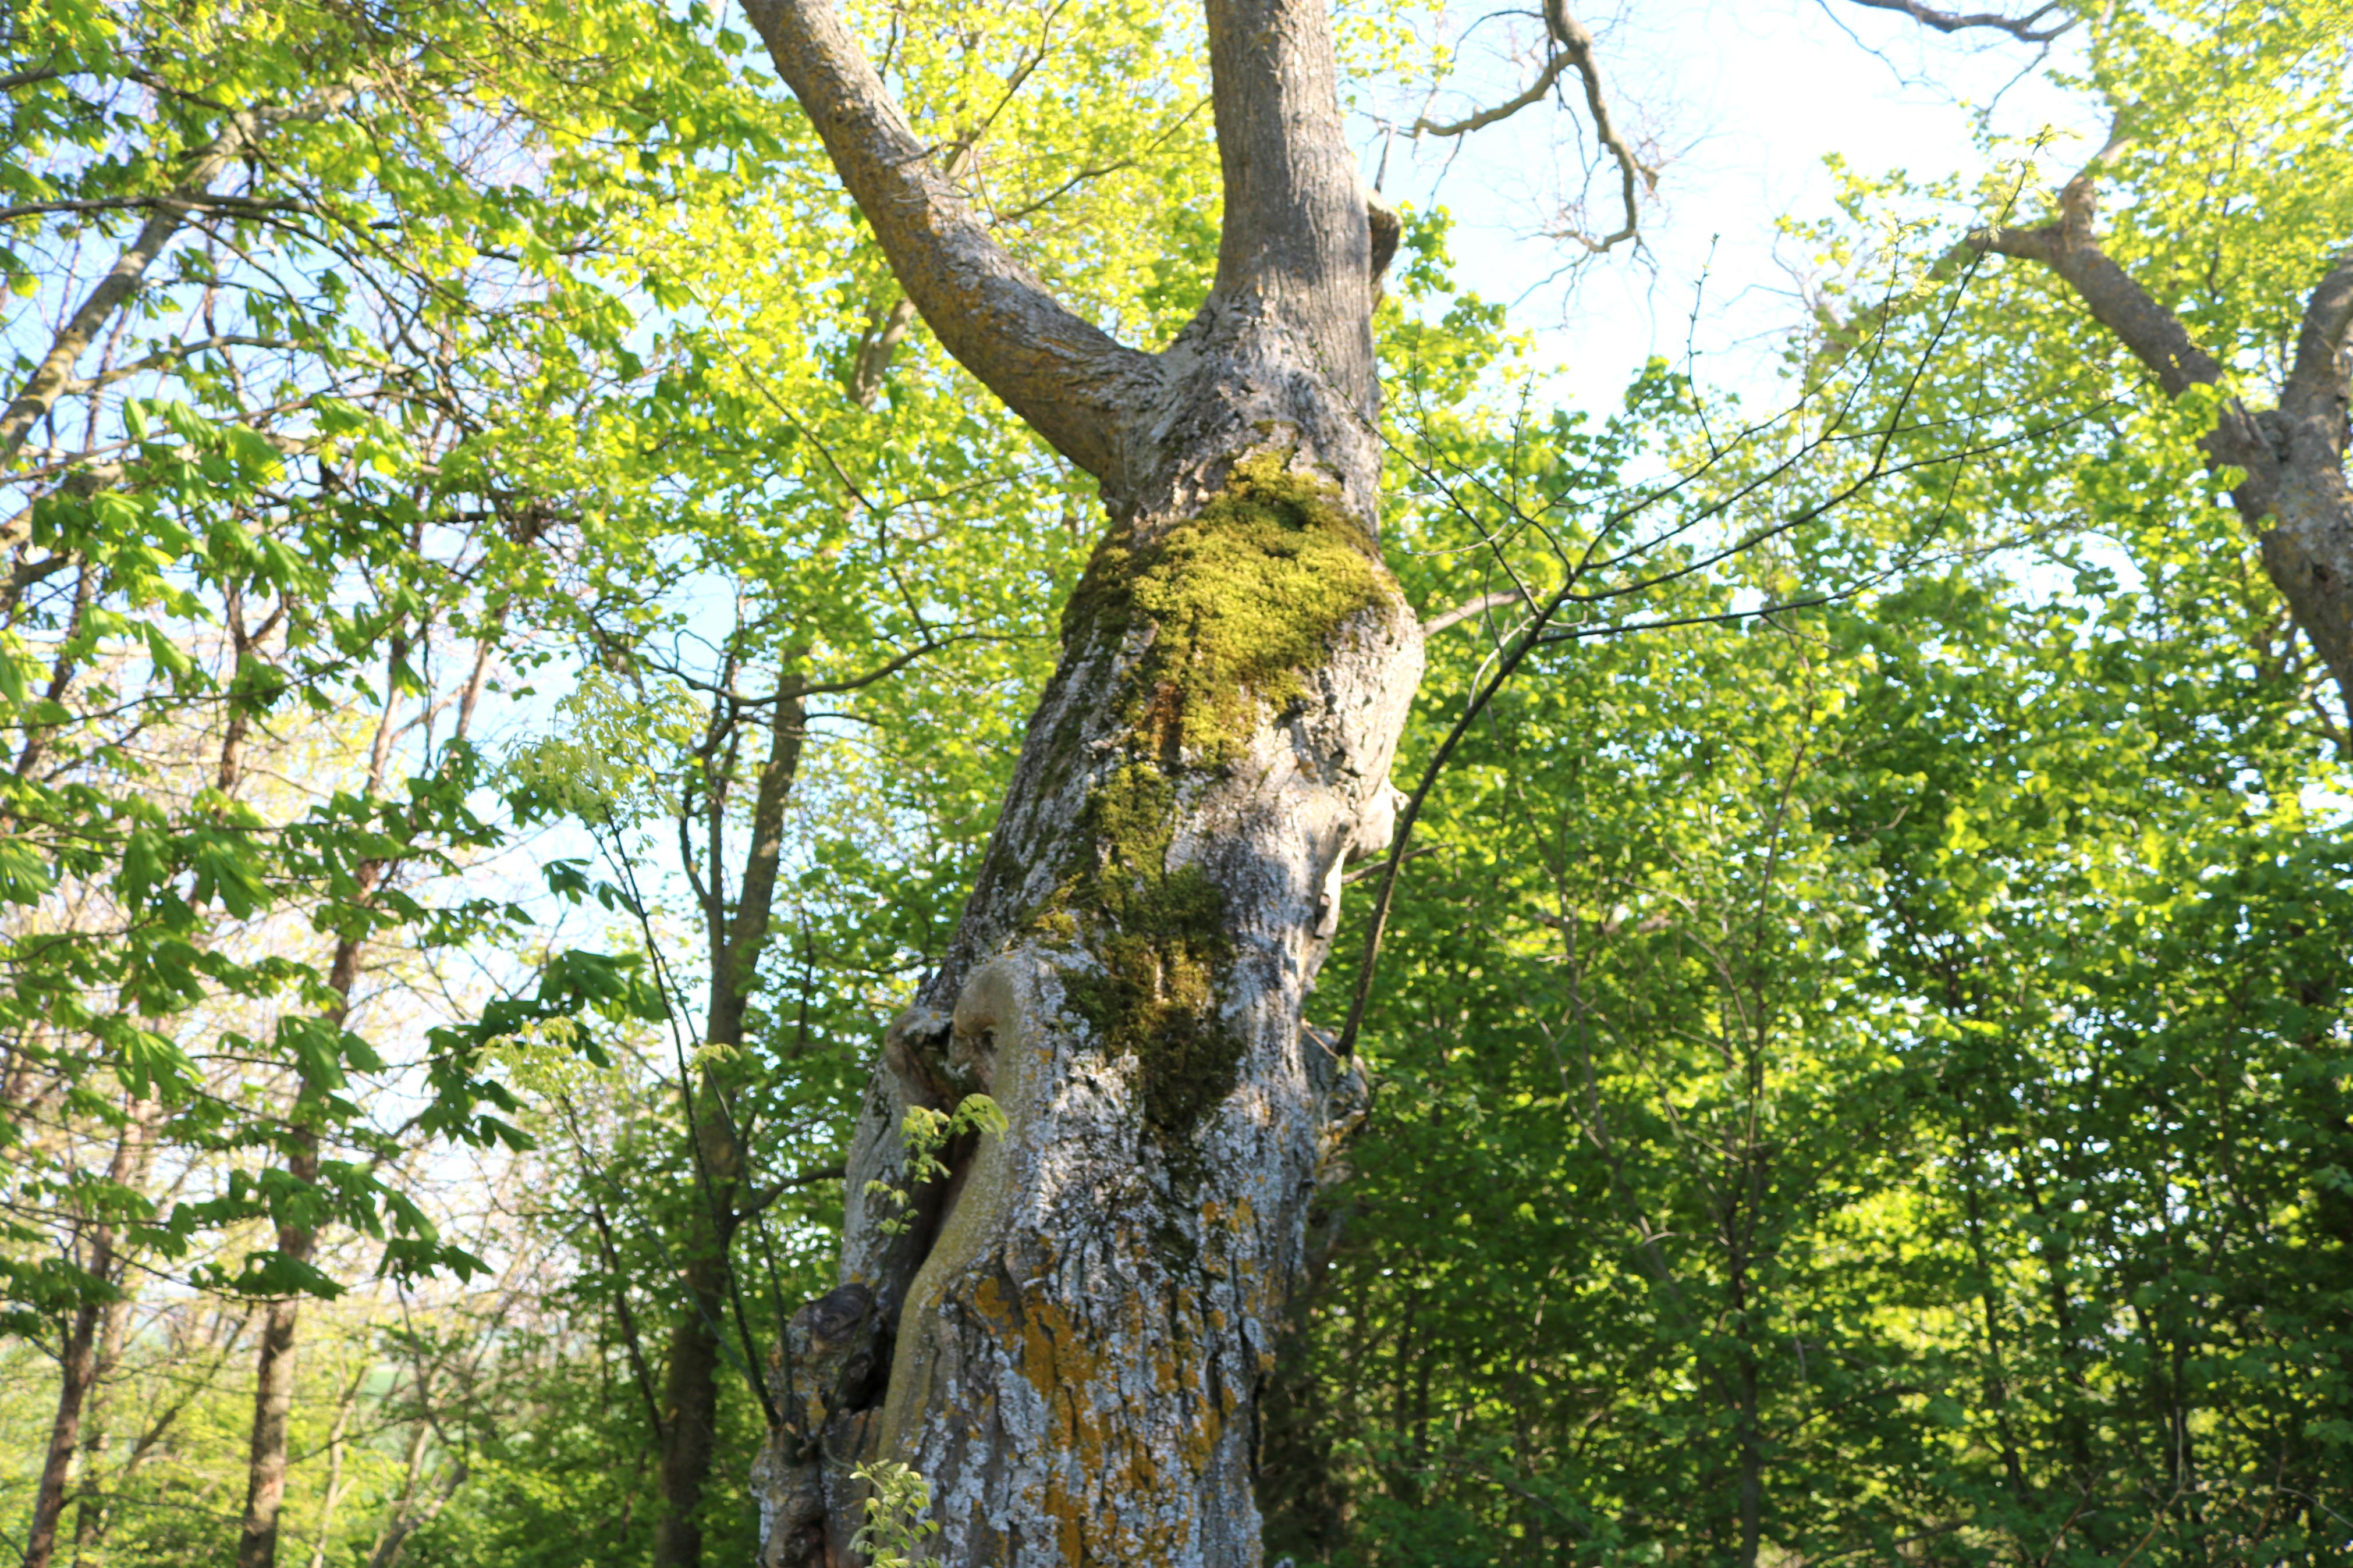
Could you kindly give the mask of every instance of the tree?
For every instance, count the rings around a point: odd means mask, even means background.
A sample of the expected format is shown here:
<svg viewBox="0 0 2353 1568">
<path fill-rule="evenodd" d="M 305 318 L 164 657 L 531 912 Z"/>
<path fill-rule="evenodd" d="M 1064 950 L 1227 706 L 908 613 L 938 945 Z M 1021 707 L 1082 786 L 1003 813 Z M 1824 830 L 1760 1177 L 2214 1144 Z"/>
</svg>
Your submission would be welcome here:
<svg viewBox="0 0 2353 1568">
<path fill-rule="evenodd" d="M 892 1030 L 855 1133 L 840 1286 L 796 1321 L 782 1429 L 762 1462 L 771 1559 L 804 1563 L 846 1548 L 862 1513 L 851 1468 L 872 1453 L 905 1460 L 932 1485 L 946 1557 L 1255 1562 L 1260 1549 L 1250 1477 L 1253 1413 L 1293 1275 L 1332 1094 L 1351 1075 L 1303 1025 L 1302 1008 L 1335 926 L 1342 866 L 1388 838 L 1389 763 L 1419 672 L 1420 633 L 1380 560 L 1371 307 L 1396 228 L 1370 211 L 1340 123 L 1329 22 L 1319 4 L 1211 5 L 1206 30 L 1225 199 L 1215 284 L 1198 314 L 1161 354 L 1123 346 L 1058 302 L 976 223 L 838 17 L 825 5 L 754 4 L 750 15 L 913 302 L 944 346 L 1047 441 L 1100 484 L 1110 528 L 1063 614 L 1063 656 L 1031 722 L 991 847 L 945 963 Z M 949 1106 L 975 1088 L 995 1097 L 1008 1127 L 950 1154 L 951 1174 L 902 1231 L 868 1184 L 905 1185 L 904 1113 Z"/>
<path fill-rule="evenodd" d="M 2241 523 L 2259 542 L 2262 567 L 2347 702 L 2353 702 L 2353 497 L 2345 474 L 2348 406 L 2353 405 L 2353 249 L 2348 247 L 2348 147 L 2353 147 L 2353 78 L 2348 60 L 2348 16 L 2342 4 L 2280 5 L 2247 0 L 2220 7 L 2190 7 L 2157 0 L 2082 16 L 2089 68 L 2075 82 L 2110 120 L 2108 138 L 2049 198 L 2046 222 L 2015 222 L 2010 181 L 1991 186 L 1993 211 L 1969 231 L 1956 256 L 1996 255 L 2027 266 L 1988 293 L 1977 354 L 2000 355 L 2026 339 L 2045 370 L 2063 384 L 2121 347 L 2165 401 L 2179 404 L 2206 468 L 2222 479 Z M 2053 328 L 2046 310 L 2003 308 L 2011 289 L 2032 295 L 2036 273 L 2057 282 L 2097 331 Z M 2019 29 L 2000 18 L 1943 16 L 1909 4 L 1890 4 L 1932 26 Z M 2103 192 L 2116 210 L 2102 224 Z"/>
<path fill-rule="evenodd" d="M 556 153 L 622 119 L 649 141 L 658 107 L 710 57 L 635 6 L 615 7 L 598 26 L 642 41 L 635 93 L 576 47 L 578 7 L 499 18 L 438 8 L 261 7 L 227 15 L 58 1 L 10 14 L 4 187 L 13 395 L 0 419 L 0 481 L 18 499 L 0 530 L 0 721 L 14 736 L 0 800 L 7 826 L 5 1139 L 52 1114 L 77 1132 L 104 1077 L 170 1114 L 153 1138 L 229 1158 L 219 1186 L 161 1215 L 118 1176 L 58 1158 L 11 1180 L 90 1234 L 92 1268 L 14 1248 L 0 1263 L 14 1299 L 60 1322 L 67 1363 L 35 1531 L 37 1562 L 53 1548 L 98 1316 L 119 1293 L 126 1247 L 159 1259 L 265 1217 L 271 1237 L 233 1267 L 200 1264 L 195 1283 L 264 1299 L 240 1563 L 260 1568 L 276 1559 L 301 1300 L 342 1289 L 312 1259 L 330 1226 L 372 1235 L 391 1274 L 472 1266 L 386 1173 L 408 1139 L 512 1140 L 513 1099 L 481 1069 L 492 1031 L 416 1031 L 417 1057 L 392 1063 L 353 1027 L 370 969 L 396 940 L 451 948 L 502 928 L 514 910 L 463 893 L 438 903 L 419 884 L 498 839 L 468 806 L 476 774 L 470 729 L 514 605 L 533 582 L 533 550 L 565 508 L 507 448 L 485 388 L 553 356 L 578 369 L 614 347 L 610 299 L 573 269 L 635 189 L 616 161 Z M 339 749 L 319 733 L 299 784 L 250 777 L 275 725 L 319 723 L 339 689 L 379 709 L 370 742 Z M 423 1090 L 407 1126 L 377 1125 L 353 1081 L 375 1074 Z M 539 1000 L 619 976 L 558 956 Z M 253 1010 L 184 1048 L 175 1026 L 224 1002 Z M 589 76 L 627 101 L 559 109 Z M 543 151 L 538 190 L 510 177 Z"/>
</svg>

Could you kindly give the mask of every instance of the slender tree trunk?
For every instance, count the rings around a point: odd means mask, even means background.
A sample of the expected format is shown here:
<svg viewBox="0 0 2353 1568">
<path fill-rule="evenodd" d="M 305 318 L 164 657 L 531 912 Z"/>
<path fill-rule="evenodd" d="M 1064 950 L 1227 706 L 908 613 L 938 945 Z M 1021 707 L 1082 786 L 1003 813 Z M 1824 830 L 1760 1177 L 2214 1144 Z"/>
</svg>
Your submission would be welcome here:
<svg viewBox="0 0 2353 1568">
<path fill-rule="evenodd" d="M 101 1541 L 107 1500 L 101 1486 L 105 1462 L 111 1447 L 104 1384 L 120 1358 L 129 1304 L 127 1298 L 110 1303 L 101 1324 L 96 1369 L 87 1408 L 77 1498 L 72 1562 L 79 1568 L 95 1560 Z"/>
<path fill-rule="evenodd" d="M 237 1550 L 237 1568 L 271 1568 L 275 1562 L 288 1467 L 288 1435 L 296 1380 L 300 1298 L 286 1298 L 268 1304 L 257 1361 L 257 1383 L 248 1456 L 248 1489 Z M 287 1174 L 306 1186 L 316 1182 L 320 1166 L 316 1129 L 299 1127 L 286 1163 Z M 315 1250 L 316 1230 L 307 1226 L 287 1225 L 279 1229 L 279 1249 L 298 1263 L 308 1263 Z"/>
<path fill-rule="evenodd" d="M 75 1459 L 80 1447 L 83 1416 L 104 1361 L 100 1352 L 100 1332 L 117 1303 L 90 1298 L 76 1307 L 61 1346 L 59 1394 L 23 1559 L 24 1568 L 47 1568 L 54 1557 Z M 141 1180 L 145 1168 L 146 1146 L 158 1106 L 150 1100 L 132 1103 L 108 1170 L 109 1186 L 119 1191 Z M 92 1226 L 89 1273 L 110 1286 L 118 1273 L 115 1226 L 103 1217 Z"/>
<path fill-rule="evenodd" d="M 240 1528 L 237 1568 L 274 1568 L 289 1462 L 288 1434 L 295 1391 L 301 1297 L 289 1297 L 269 1303 L 258 1351 L 254 1413 L 250 1432 L 248 1495 Z M 320 1176 L 322 1119 L 327 1089 L 305 1074 L 300 1080 L 290 1120 L 285 1170 L 299 1192 L 312 1189 Z M 421 632 L 394 637 L 389 650 L 385 701 L 373 739 L 364 793 L 371 800 L 381 795 L 391 763 L 400 689 L 396 674 Z M 347 1021 L 364 949 L 364 936 L 353 933 L 338 939 L 326 982 L 334 1000 L 323 1021 L 338 1032 Z M 318 1227 L 291 1217 L 278 1227 L 279 1251 L 298 1265 L 308 1265 L 317 1249 Z M 391 868 L 387 861 L 369 858 L 354 868 L 353 902 L 364 904 L 374 896 Z M 225 792 L 237 782 L 243 731 L 233 720 L 224 738 L 219 773 Z M 469 710 L 475 687 L 469 683 Z"/>
<path fill-rule="evenodd" d="M 1030 722 L 996 834 L 944 963 L 891 1030 L 854 1136 L 839 1287 L 797 1319 L 779 1378 L 786 1424 L 761 1461 L 765 1564 L 844 1562 L 862 1501 L 849 1468 L 873 1457 L 908 1464 L 929 1482 L 941 1533 L 926 1545 L 948 1564 L 1259 1564 L 1262 1556 L 1252 1474 L 1259 1408 L 1339 1090 L 1355 1078 L 1302 1019 L 1335 928 L 1343 863 L 1386 844 L 1394 813 L 1388 773 L 1420 668 L 1420 630 L 1377 555 L 1378 450 L 1370 329 L 1376 236 L 1339 118 L 1328 19 L 1320 0 L 1211 0 L 1207 16 L 1226 205 L 1217 284 L 1200 314 L 1162 355 L 1126 352 L 1060 308 L 974 224 L 836 19 L 819 3 L 754 3 L 750 13 L 932 330 L 1037 429 L 1103 481 L 1110 527 L 1064 616 L 1062 658 Z M 898 1126 L 908 1105 L 944 1106 L 985 1089 L 1007 1115 L 901 1233 L 867 1184 L 906 1184 Z"/>
<path fill-rule="evenodd" d="M 733 1304 L 731 1258 L 733 1239 L 745 1216 L 744 1152 L 731 1100 L 728 1059 L 743 1042 L 744 1024 L 771 917 L 780 859 L 785 811 L 802 749 L 806 714 L 789 663 L 769 717 L 769 744 L 754 798 L 752 836 L 732 918 L 725 905 L 718 851 L 726 795 L 715 786 L 704 792 L 714 831 L 705 903 L 711 957 L 711 983 L 704 1036 L 712 1064 L 702 1074 L 690 1129 L 697 1173 L 697 1200 L 684 1272 L 685 1305 L 672 1332 L 659 1433 L 663 1447 L 660 1481 L 665 1510 L 656 1529 L 655 1568 L 693 1568 L 701 1560 L 702 1531 L 699 1514 L 714 1456 L 723 1336 Z"/>
<path fill-rule="evenodd" d="M 54 1555 L 58 1526 L 63 1513 L 74 1459 L 79 1445 L 79 1429 L 84 1403 L 91 1387 L 96 1332 L 100 1308 L 95 1303 L 86 1303 L 75 1311 L 61 1348 L 58 1405 L 36 1497 L 34 1516 L 23 1561 L 27 1568 L 47 1568 Z"/>
<path fill-rule="evenodd" d="M 365 1355 L 361 1356 L 360 1365 L 337 1405 L 336 1416 L 328 1439 L 329 1470 L 321 1515 L 310 1559 L 310 1568 L 324 1568 L 334 1521 L 343 1493 L 344 1461 L 350 1423 L 371 1365 Z"/>
</svg>

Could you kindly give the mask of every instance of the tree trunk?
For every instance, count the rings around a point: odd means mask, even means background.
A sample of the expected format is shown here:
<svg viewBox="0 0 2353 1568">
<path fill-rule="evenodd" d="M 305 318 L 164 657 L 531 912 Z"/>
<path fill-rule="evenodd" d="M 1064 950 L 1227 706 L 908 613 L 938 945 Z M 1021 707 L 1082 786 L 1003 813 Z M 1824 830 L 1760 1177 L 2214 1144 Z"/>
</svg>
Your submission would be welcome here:
<svg viewBox="0 0 2353 1568">
<path fill-rule="evenodd" d="M 249 1442 L 248 1492 L 240 1530 L 236 1568 L 274 1568 L 288 1466 L 288 1432 L 294 1394 L 301 1299 L 290 1297 L 269 1303 L 257 1357 L 255 1405 Z M 314 1189 L 320 1176 L 322 1128 L 328 1089 L 305 1072 L 298 1077 L 285 1169 L 299 1193 Z M 372 800 L 381 797 L 393 758 L 400 705 L 400 669 L 426 627 L 396 632 L 389 642 L 385 700 L 372 742 L 364 795 Z M 365 948 L 364 933 L 339 937 L 326 981 L 334 1000 L 323 1016 L 328 1027 L 340 1033 L 347 1023 Z M 318 1247 L 319 1227 L 291 1216 L 278 1228 L 280 1250 L 298 1265 L 309 1264 Z M 387 859 L 368 858 L 354 868 L 353 900 L 364 905 L 383 887 L 395 864 Z M 452 743 L 463 742 L 479 694 L 488 644 L 464 690 Z M 225 794 L 239 780 L 239 729 L 232 722 L 223 743 L 219 779 Z M 411 533 L 411 549 L 421 547 L 421 534 Z"/>
<path fill-rule="evenodd" d="M 904 1462 L 928 1481 L 941 1533 L 926 1545 L 949 1564 L 1256 1564 L 1262 1559 L 1252 1477 L 1258 1411 L 1339 1089 L 1356 1077 L 1302 1020 L 1335 928 L 1343 863 L 1386 845 L 1394 811 L 1388 773 L 1420 668 L 1420 630 L 1378 557 L 1372 234 L 1338 111 L 1327 18 L 1319 0 L 1212 0 L 1208 31 L 1226 202 L 1217 285 L 1199 315 L 1162 355 L 1133 354 L 1067 315 L 974 225 L 833 17 L 816 4 L 754 4 L 751 13 L 918 306 L 944 342 L 1056 446 L 1103 479 L 1110 527 L 1062 619 L 1063 657 L 1030 723 L 993 842 L 944 963 L 891 1030 L 854 1138 L 839 1288 L 796 1320 L 779 1379 L 786 1424 L 759 1464 L 765 1564 L 844 1562 L 862 1499 L 849 1469 L 869 1458 Z M 987 1089 L 1007 1115 L 894 1235 L 869 1184 L 902 1184 L 902 1113 Z"/>
<path fill-rule="evenodd" d="M 769 746 L 754 795 L 751 840 L 732 919 L 726 907 L 718 854 L 726 807 L 725 791 L 715 779 L 704 792 L 712 836 L 704 900 L 712 981 L 703 1037 L 712 1053 L 698 1094 L 691 1096 L 690 1133 L 696 1167 L 696 1211 L 684 1272 L 685 1303 L 672 1333 L 661 1422 L 663 1514 L 656 1528 L 654 1568 L 692 1568 L 701 1561 L 702 1530 L 698 1516 L 714 1454 L 724 1325 L 733 1308 L 732 1245 L 745 1215 L 744 1157 L 729 1097 L 726 1063 L 740 1045 L 771 917 L 780 858 L 785 808 L 797 768 L 807 719 L 797 676 L 788 672 L 781 680 L 769 721 Z"/>
<path fill-rule="evenodd" d="M 255 1405 L 249 1441 L 248 1490 L 237 1548 L 237 1568 L 271 1568 L 275 1562 L 288 1467 L 288 1436 L 296 1375 L 300 1298 L 287 1298 L 268 1304 L 257 1360 Z M 316 1182 L 320 1169 L 316 1130 L 303 1126 L 295 1131 L 296 1147 L 288 1156 L 286 1172 L 305 1188 Z M 314 1252 L 317 1232 L 311 1226 L 289 1224 L 279 1228 L 279 1249 L 298 1263 L 307 1263 Z"/>
<path fill-rule="evenodd" d="M 61 1347 L 59 1396 L 23 1559 L 24 1568 L 47 1568 L 53 1560 L 75 1458 L 80 1447 L 83 1417 L 98 1378 L 105 1373 L 111 1353 L 100 1355 L 100 1329 L 114 1327 L 116 1302 L 86 1300 L 75 1310 Z M 149 1138 L 161 1103 L 146 1099 L 132 1102 L 108 1170 L 111 1203 L 125 1188 L 143 1185 Z M 111 1282 L 119 1273 L 115 1228 L 111 1220 L 101 1219 L 92 1227 L 89 1273 L 102 1283 Z"/>
</svg>

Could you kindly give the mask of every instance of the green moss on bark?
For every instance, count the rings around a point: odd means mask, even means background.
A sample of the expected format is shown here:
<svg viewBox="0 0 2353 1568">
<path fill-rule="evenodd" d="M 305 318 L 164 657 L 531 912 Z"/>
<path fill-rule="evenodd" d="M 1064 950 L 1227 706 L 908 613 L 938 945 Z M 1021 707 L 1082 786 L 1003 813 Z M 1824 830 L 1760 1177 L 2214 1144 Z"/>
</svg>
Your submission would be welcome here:
<svg viewBox="0 0 2353 1568">
<path fill-rule="evenodd" d="M 1155 633 L 1122 693 L 1122 715 L 1156 755 L 1174 748 L 1194 766 L 1231 762 L 1256 725 L 1260 702 L 1279 714 L 1302 694 L 1302 677 L 1328 657 L 1332 639 L 1345 621 L 1390 592 L 1373 542 L 1341 506 L 1336 488 L 1319 477 L 1291 472 L 1281 452 L 1264 452 L 1235 464 L 1225 489 L 1193 518 L 1141 549 L 1110 539 L 1100 547 L 1064 612 L 1063 638 L 1124 635 L 1141 624 Z"/>
<path fill-rule="evenodd" d="M 1141 1096 L 1146 1127 L 1163 1139 L 1186 1133 L 1233 1087 L 1242 1042 L 1219 1018 L 1216 984 L 1233 953 L 1224 894 L 1198 867 L 1166 865 L 1174 822 L 1175 788 L 1155 765 L 1141 761 L 1124 767 L 1090 797 L 1083 826 L 1097 865 L 1074 887 L 1072 904 L 1084 914 L 1095 972 L 1072 975 L 1065 990 L 1072 1007 L 1094 1026 L 1100 1047 L 1109 1055 L 1134 1054 L 1142 1069 Z"/>
<path fill-rule="evenodd" d="M 1393 591 L 1367 534 L 1345 512 L 1329 481 L 1288 471 L 1285 454 L 1268 451 L 1236 464 L 1223 490 L 1190 520 L 1141 548 L 1113 540 L 1099 549 L 1063 616 L 1064 640 L 1121 638 L 1145 626 L 1152 635 L 1113 700 L 1129 733 L 1125 763 L 1093 790 L 1083 808 L 1074 860 L 1057 896 L 1028 922 L 1032 931 L 1076 936 L 1098 967 L 1071 979 L 1065 994 L 1108 1054 L 1137 1057 L 1145 1123 L 1165 1143 L 1182 1139 L 1234 1088 L 1244 1041 L 1220 1017 L 1219 988 L 1235 952 L 1225 893 L 1197 866 L 1168 867 L 1181 782 L 1189 774 L 1221 770 L 1239 758 L 1265 710 L 1279 715 L 1297 700 L 1345 622 Z"/>
</svg>

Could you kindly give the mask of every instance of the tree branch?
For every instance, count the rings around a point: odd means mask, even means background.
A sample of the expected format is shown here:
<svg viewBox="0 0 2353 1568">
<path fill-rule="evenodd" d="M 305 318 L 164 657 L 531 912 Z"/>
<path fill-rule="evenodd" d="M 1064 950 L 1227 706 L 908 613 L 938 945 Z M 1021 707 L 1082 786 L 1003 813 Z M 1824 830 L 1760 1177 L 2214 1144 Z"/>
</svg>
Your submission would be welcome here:
<svg viewBox="0 0 2353 1568">
<path fill-rule="evenodd" d="M 68 321 L 21 391 L 0 416 L 0 458 L 12 458 L 22 447 L 31 428 L 68 389 L 75 364 L 100 330 L 140 288 L 150 265 L 195 209 L 219 202 L 208 195 L 211 184 L 229 163 L 252 147 L 265 126 L 290 120 L 314 120 L 334 112 L 356 95 L 357 86 L 347 84 L 332 89 L 303 103 L 280 108 L 250 108 L 230 112 L 212 142 L 188 154 L 180 179 L 169 194 L 155 199 L 155 208 L 132 241 Z M 248 209 L 271 204 L 239 203 Z"/>
<path fill-rule="evenodd" d="M 745 10 L 782 77 L 809 116 L 845 185 L 871 226 L 899 282 L 944 346 L 1057 449 L 1086 471 L 1106 480 L 1121 471 L 1124 416 L 1143 405 L 1161 374 L 1153 357 L 1118 343 L 1055 300 L 1040 279 L 1011 257 L 971 214 L 964 195 L 936 165 L 828 0 L 746 0 Z"/>
<path fill-rule="evenodd" d="M 1898 13 L 1946 35 L 1980 28 L 2003 32 L 2028 43 L 2048 43 L 2077 26 L 2077 18 L 2065 16 L 2058 0 L 2052 0 L 2021 16 L 2008 16 L 1995 13 L 1961 14 L 1940 11 L 1911 0 L 1850 0 L 1852 5 Z M 2062 19 L 2049 27 L 2036 26 L 2054 12 L 2062 12 Z"/>
<path fill-rule="evenodd" d="M 2043 264 L 2068 284 L 2094 319 L 2152 374 L 2168 398 L 2179 397 L 2193 385 L 2220 385 L 2224 378 L 2222 364 L 2192 340 L 2185 325 L 2104 251 L 2094 234 L 2097 207 L 2096 174 L 2101 165 L 2129 141 L 2119 129 L 2062 189 L 2058 222 L 2032 228 L 1999 225 L 1972 231 L 1963 242 L 1968 248 Z M 2202 443 L 2212 461 L 2243 468 L 2249 477 L 2233 493 L 2234 503 L 2251 524 L 2275 506 L 2277 458 L 2256 417 L 2234 398 L 2221 412 L 2216 429 Z"/>
<path fill-rule="evenodd" d="M 1264 312 L 1307 339 L 1330 384 L 1368 411 L 1375 393 L 1370 323 L 1372 296 L 1371 235 L 1365 191 L 1339 108 L 1336 67 L 1325 0 L 1208 0 L 1207 14 L 1213 106 L 1224 198 L 1216 284 L 1207 315 L 1248 300 L 1245 310 Z"/>
<path fill-rule="evenodd" d="M 1598 143 L 1613 155 L 1620 171 L 1623 219 L 1620 229 L 1597 241 L 1582 234 L 1568 234 L 1598 256 L 1638 233 L 1637 177 L 1644 188 L 1655 190 L 1656 170 L 1641 163 L 1615 128 L 1602 91 L 1592 36 L 1567 9 L 1566 0 L 1546 0 L 1546 16 L 1554 37 L 1578 69 Z"/>
<path fill-rule="evenodd" d="M 2348 377 L 2345 354 L 2348 332 L 2353 330 L 2353 248 L 2342 253 L 2310 298 L 2300 324 L 2295 356 L 2280 400 L 2281 417 L 2289 421 L 2316 419 L 2332 424 L 2341 450 Z"/>
<path fill-rule="evenodd" d="M 1616 161 L 1620 175 L 1623 217 L 1620 228 L 1599 239 L 1571 230 L 1555 237 L 1574 239 L 1597 256 L 1636 236 L 1638 229 L 1638 196 L 1641 190 L 1655 190 L 1657 170 L 1641 163 L 1614 124 L 1602 87 L 1591 33 L 1567 7 L 1566 0 L 1546 0 L 1544 16 L 1551 51 L 1536 80 L 1520 95 L 1490 110 L 1477 111 L 1461 121 L 1440 125 L 1425 118 L 1417 121 L 1413 133 L 1449 136 L 1465 134 L 1500 121 L 1543 100 L 1568 68 L 1573 67 L 1579 75 L 1598 144 Z"/>
<path fill-rule="evenodd" d="M 1430 618 L 1422 624 L 1425 639 L 1493 609 L 1524 602 L 1528 595 L 1519 588 L 1487 594 Z"/>
<path fill-rule="evenodd" d="M 1504 120 L 1542 100 L 1571 63 L 1568 55 L 1552 50 L 1535 80 L 1521 94 L 1493 108 L 1478 110 L 1461 120 L 1441 123 L 1422 117 L 1417 120 L 1412 129 L 1413 134 L 1451 137 L 1471 133 Z"/>
<path fill-rule="evenodd" d="M 139 288 L 151 263 L 181 226 L 194 202 L 205 195 L 211 183 L 245 146 L 259 123 L 256 114 L 236 113 L 209 143 L 194 153 L 169 196 L 162 198 L 135 237 L 69 319 L 26 384 L 0 416 L 0 457 L 13 457 L 23 445 L 33 425 L 47 412 L 70 382 L 75 364 L 96 335 Z"/>
</svg>

